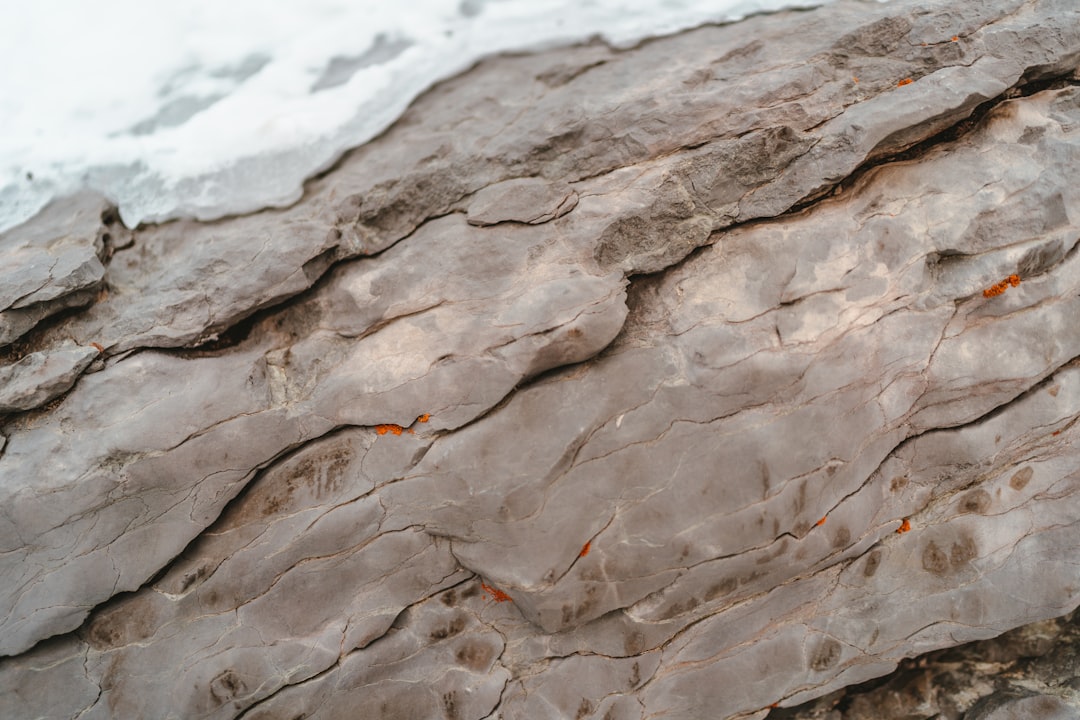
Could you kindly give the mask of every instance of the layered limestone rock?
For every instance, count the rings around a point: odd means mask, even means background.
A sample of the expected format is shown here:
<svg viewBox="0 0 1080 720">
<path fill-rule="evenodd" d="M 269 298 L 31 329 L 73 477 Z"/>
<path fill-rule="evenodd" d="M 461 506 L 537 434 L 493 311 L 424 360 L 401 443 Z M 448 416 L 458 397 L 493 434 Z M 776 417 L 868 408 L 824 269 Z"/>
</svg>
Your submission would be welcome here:
<svg viewBox="0 0 1080 720">
<path fill-rule="evenodd" d="M 103 199 L 90 192 L 49 204 L 32 222 L 6 232 L 0 240 L 0 347 L 8 345 L 28 332 L 42 320 L 65 309 L 89 304 L 100 291 L 105 271 L 102 260 L 111 237 L 104 227 L 113 222 L 111 212 Z"/>
<path fill-rule="evenodd" d="M 550 718 L 757 717 L 887 673 L 907 658 L 1067 613 L 1080 603 L 1080 429 L 1080 192 L 1073 181 L 1080 164 L 1080 10 L 1064 0 L 956 4 L 945 0 L 844 1 L 812 11 L 772 14 L 615 50 L 597 45 L 491 60 L 427 93 L 391 130 L 314 181 L 295 207 L 209 223 L 182 221 L 125 231 L 100 199 L 64 201 L 0 239 L 14 283 L 6 323 L 0 440 L 0 715 L 4 717 L 343 717 Z"/>
</svg>

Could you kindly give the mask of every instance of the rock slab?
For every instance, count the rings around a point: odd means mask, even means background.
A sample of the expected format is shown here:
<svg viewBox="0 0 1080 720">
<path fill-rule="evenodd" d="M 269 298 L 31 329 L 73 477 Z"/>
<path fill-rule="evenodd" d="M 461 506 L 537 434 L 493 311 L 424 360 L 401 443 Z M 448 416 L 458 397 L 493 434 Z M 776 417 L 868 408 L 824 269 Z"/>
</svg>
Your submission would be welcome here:
<svg viewBox="0 0 1080 720">
<path fill-rule="evenodd" d="M 11 312 L 42 306 L 40 318 L 12 326 L 0 378 L 0 579 L 0 715 L 14 717 L 354 717 L 357 707 L 382 718 L 759 718 L 887 673 L 907 658 L 1065 614 L 1080 604 L 1080 452 L 1076 451 L 1080 402 L 1080 195 L 1073 180 L 1080 165 L 1080 9 L 1060 0 L 1002 0 L 959 7 L 944 0 L 844 1 L 808 12 L 770 14 L 616 50 L 600 45 L 490 60 L 427 93 L 392 129 L 310 184 L 297 206 L 213 223 L 180 222 L 122 232 L 99 199 L 79 197 L 4 235 L 0 247 L 61 247 L 67 259 L 10 297 Z"/>
</svg>

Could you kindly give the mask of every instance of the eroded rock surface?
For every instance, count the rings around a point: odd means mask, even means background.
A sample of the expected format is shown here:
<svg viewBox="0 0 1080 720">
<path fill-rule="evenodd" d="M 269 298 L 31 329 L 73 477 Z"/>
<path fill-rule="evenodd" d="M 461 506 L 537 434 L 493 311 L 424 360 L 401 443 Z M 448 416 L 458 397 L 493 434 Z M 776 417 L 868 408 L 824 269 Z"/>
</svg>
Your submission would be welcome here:
<svg viewBox="0 0 1080 720">
<path fill-rule="evenodd" d="M 105 270 L 101 260 L 105 250 L 105 232 L 102 227 L 109 219 L 108 204 L 100 197 L 89 192 L 51 203 L 31 222 L 0 235 L 0 347 L 7 345 L 31 330 L 41 320 L 64 309 L 90 303 L 100 288 Z"/>
<path fill-rule="evenodd" d="M 69 343 L 51 352 L 36 352 L 27 354 L 19 361 L 0 367 L 0 412 L 7 413 L 31 409 L 42 405 L 71 388 L 79 377 L 91 364 L 101 351 L 93 346 L 86 348 Z"/>
<path fill-rule="evenodd" d="M 371 718 L 763 718 L 773 705 L 791 706 L 887 673 L 907 658 L 1061 615 L 1079 604 L 1080 230 L 1080 85 L 1080 11 L 1069 2 L 895 0 L 887 4 L 846 1 L 812 11 L 761 16 L 615 51 L 600 45 L 490 60 L 423 96 L 395 127 L 314 182 L 296 207 L 210 223 L 178 222 L 121 233 L 103 206 L 58 231 L 49 213 L 4 236 L 4 247 L 45 235 L 93 252 L 102 273 L 42 274 L 34 305 L 92 292 L 87 308 L 11 331 L 0 397 L 16 396 L 0 429 L 0 679 L 0 715 L 14 717 L 352 717 L 361 703 Z"/>
</svg>

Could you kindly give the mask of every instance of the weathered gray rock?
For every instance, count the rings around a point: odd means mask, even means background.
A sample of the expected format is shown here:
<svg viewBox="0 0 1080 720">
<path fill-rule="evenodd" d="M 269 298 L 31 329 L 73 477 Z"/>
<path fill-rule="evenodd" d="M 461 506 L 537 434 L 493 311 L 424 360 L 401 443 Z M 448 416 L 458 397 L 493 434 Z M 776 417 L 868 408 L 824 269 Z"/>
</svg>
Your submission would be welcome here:
<svg viewBox="0 0 1080 720">
<path fill-rule="evenodd" d="M 497 183 L 479 191 L 468 205 L 467 219 L 470 224 L 483 226 L 512 221 L 533 224 L 537 224 L 550 221 L 568 213 L 576 206 L 579 197 L 569 185 L 549 182 L 536 178 L 521 178 Z"/>
<path fill-rule="evenodd" d="M 397 126 L 316 181 L 296 207 L 206 224 L 184 222 L 139 229 L 107 259 L 105 292 L 88 308 L 35 331 L 29 358 L 53 357 L 66 339 L 103 345 L 110 359 L 51 408 L 9 417 L 0 431 L 0 653 L 0 715 L 15 717 L 352 717 L 361 702 L 373 717 L 641 718 L 764 717 L 775 703 L 788 707 L 888 672 L 905 658 L 1069 612 L 1080 602 L 1080 452 L 1076 451 L 1080 402 L 1080 194 L 1073 180 L 1080 165 L 1080 10 L 1061 0 L 955 5 L 944 0 L 896 0 L 887 4 L 851 2 L 698 30 L 619 52 L 598 46 L 492 60 L 426 94 Z"/>
<path fill-rule="evenodd" d="M 99 354 L 99 350 L 93 347 L 79 347 L 70 343 L 55 351 L 30 353 L 17 362 L 6 366 L 0 366 L 0 413 L 28 410 L 44 404 L 65 392 L 73 386 L 77 379 Z"/>
<path fill-rule="evenodd" d="M 100 286 L 105 271 L 100 259 L 105 249 L 103 240 L 102 217 L 108 206 L 104 199 L 92 193 L 84 193 L 62 201 L 54 202 L 44 208 L 34 221 L 0 234 L 0 347 L 8 344 L 27 332 L 42 319 L 61 310 L 90 302 Z"/>
</svg>

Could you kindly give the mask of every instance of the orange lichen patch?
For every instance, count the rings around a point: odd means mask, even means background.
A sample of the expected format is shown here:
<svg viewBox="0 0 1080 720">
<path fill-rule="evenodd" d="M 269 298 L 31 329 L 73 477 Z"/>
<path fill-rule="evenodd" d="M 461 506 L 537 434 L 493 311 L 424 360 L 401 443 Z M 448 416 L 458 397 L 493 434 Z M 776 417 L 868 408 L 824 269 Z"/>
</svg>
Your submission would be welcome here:
<svg viewBox="0 0 1080 720">
<path fill-rule="evenodd" d="M 913 79 L 909 77 L 910 78 L 905 78 L 899 81 L 897 85 L 899 87 L 905 86 L 913 83 Z"/>
<path fill-rule="evenodd" d="M 397 436 L 401 435 L 404 429 L 402 426 L 394 424 L 381 424 L 375 426 L 376 432 L 380 435 L 384 435 L 389 432 Z"/>
<path fill-rule="evenodd" d="M 1000 282 L 983 291 L 983 297 L 990 298 L 1003 294 L 1010 287 L 1016 287 L 1022 282 L 1017 274 L 1012 274 Z"/>
<path fill-rule="evenodd" d="M 858 77 L 854 76 L 853 75 L 852 80 L 854 84 L 858 84 L 859 82 L 859 81 Z"/>
<path fill-rule="evenodd" d="M 430 414 L 424 413 L 417 417 L 416 422 L 423 423 L 427 423 L 430 418 Z"/>
<path fill-rule="evenodd" d="M 579 558 L 582 558 L 588 555 L 591 545 L 591 541 L 589 541 L 584 544 L 579 553 Z"/>
<path fill-rule="evenodd" d="M 504 592 L 485 583 L 481 582 L 481 586 L 485 593 L 491 596 L 491 599 L 499 603 L 508 601 L 512 601 L 512 598 Z"/>
<path fill-rule="evenodd" d="M 951 42 L 958 42 L 959 38 L 959 37 L 954 35 L 954 36 L 951 37 Z"/>
<path fill-rule="evenodd" d="M 825 524 L 827 517 L 828 516 L 823 516 L 822 518 L 818 520 L 815 524 L 815 526 L 821 526 Z"/>
<path fill-rule="evenodd" d="M 911 530 L 911 526 L 909 518 L 904 518 L 901 525 L 896 531 L 896 532 L 900 534 L 905 533 Z"/>
<path fill-rule="evenodd" d="M 90 345 L 95 348 L 98 352 L 100 355 L 100 353 L 104 353 L 104 349 L 103 346 L 98 343 L 95 342 L 91 342 Z"/>
</svg>

